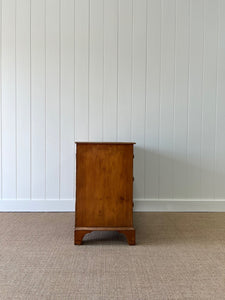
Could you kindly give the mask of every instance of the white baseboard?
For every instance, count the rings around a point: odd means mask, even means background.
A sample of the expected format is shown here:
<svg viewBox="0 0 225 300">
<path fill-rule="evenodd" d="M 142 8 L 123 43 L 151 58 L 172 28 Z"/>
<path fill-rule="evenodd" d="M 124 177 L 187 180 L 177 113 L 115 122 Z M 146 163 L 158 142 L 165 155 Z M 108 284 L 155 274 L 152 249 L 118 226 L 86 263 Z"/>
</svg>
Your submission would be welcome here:
<svg viewBox="0 0 225 300">
<path fill-rule="evenodd" d="M 58 200 L 54 199 L 48 200 L 36 200 L 31 199 L 33 200 L 0 200 L 0 211 L 3 212 L 65 212 L 74 211 L 75 209 L 75 204 L 74 200 L 62 199 Z"/>
<path fill-rule="evenodd" d="M 139 199 L 135 201 L 134 202 L 134 211 L 147 212 L 151 211 L 172 212 L 225 212 L 225 199 Z"/>
<path fill-rule="evenodd" d="M 135 199 L 134 202 L 134 211 L 145 212 L 157 211 L 166 212 L 225 212 L 225 199 L 164 199 Z M 50 200 L 0 200 L 0 212 L 71 212 L 75 210 L 75 204 L 74 200 L 66 199 L 54 199 Z"/>
</svg>

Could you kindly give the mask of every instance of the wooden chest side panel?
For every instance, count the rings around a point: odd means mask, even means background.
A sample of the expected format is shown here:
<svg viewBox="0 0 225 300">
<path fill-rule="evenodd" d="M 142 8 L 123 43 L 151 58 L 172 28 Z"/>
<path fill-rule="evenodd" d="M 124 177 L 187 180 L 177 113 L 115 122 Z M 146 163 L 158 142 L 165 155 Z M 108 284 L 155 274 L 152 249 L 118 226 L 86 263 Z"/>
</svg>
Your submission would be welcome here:
<svg viewBox="0 0 225 300">
<path fill-rule="evenodd" d="M 132 216 L 133 212 L 133 145 L 112 145 L 108 144 L 103 145 L 99 144 L 77 144 L 77 163 L 76 196 L 76 226 L 99 226 L 97 227 L 106 226 L 110 227 L 125 226 L 133 226 Z"/>
</svg>

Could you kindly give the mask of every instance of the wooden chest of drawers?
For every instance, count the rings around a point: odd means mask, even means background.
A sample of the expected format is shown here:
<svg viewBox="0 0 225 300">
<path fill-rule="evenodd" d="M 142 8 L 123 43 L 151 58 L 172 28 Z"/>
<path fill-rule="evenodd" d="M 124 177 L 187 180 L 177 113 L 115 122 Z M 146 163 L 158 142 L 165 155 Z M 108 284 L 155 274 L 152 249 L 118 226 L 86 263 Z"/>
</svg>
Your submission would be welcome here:
<svg viewBox="0 0 225 300">
<path fill-rule="evenodd" d="M 133 147 L 134 143 L 103 143 L 77 142 L 76 145 L 77 150 L 76 155 L 76 198 L 74 244 L 81 244 L 85 234 L 98 230 L 114 230 L 124 234 L 129 244 L 134 246 L 135 242 L 135 231 L 133 227 Z"/>
</svg>

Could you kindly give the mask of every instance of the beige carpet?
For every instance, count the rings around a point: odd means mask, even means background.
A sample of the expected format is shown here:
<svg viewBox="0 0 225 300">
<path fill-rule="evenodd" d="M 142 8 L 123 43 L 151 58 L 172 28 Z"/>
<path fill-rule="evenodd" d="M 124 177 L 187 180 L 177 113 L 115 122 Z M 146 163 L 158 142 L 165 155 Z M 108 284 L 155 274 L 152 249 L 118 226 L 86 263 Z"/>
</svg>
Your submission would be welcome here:
<svg viewBox="0 0 225 300">
<path fill-rule="evenodd" d="M 74 213 L 0 213 L 0 299 L 82 299 L 136 299 L 225 299 L 225 213 L 135 213 L 134 222 L 136 229 L 137 246 L 128 246 L 123 236 L 116 233 L 93 233 L 86 236 L 84 246 L 73 246 L 73 235 Z"/>
</svg>

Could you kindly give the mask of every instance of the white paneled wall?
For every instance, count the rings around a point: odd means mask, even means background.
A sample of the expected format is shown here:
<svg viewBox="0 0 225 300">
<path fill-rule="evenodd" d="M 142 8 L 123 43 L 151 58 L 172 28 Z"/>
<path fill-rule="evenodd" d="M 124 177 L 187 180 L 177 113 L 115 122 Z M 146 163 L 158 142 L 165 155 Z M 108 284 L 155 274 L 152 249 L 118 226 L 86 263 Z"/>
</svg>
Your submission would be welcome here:
<svg viewBox="0 0 225 300">
<path fill-rule="evenodd" d="M 1 21 L 0 40 L 1 53 L 0 94 L 1 113 L 0 118 L 0 191 L 1 195 L 0 210 L 74 210 L 75 178 L 75 150 L 74 141 L 135 141 L 134 194 L 137 210 L 225 210 L 225 0 L 0 0 Z"/>
</svg>

